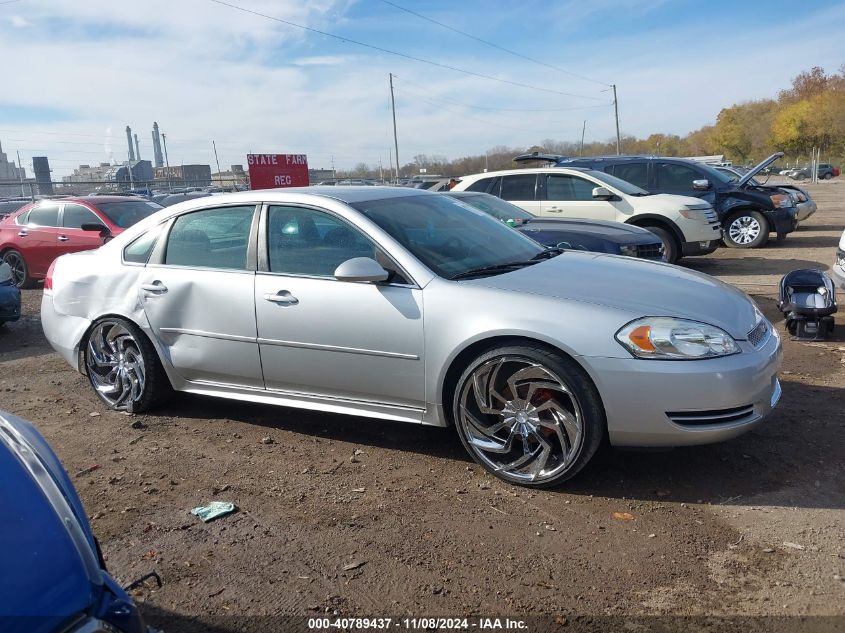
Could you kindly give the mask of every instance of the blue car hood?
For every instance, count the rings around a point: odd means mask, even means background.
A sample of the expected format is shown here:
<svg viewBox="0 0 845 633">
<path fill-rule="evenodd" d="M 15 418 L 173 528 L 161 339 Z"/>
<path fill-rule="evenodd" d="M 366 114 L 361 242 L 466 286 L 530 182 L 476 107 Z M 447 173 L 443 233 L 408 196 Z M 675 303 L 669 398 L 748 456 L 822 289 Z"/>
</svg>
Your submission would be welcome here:
<svg viewBox="0 0 845 633">
<path fill-rule="evenodd" d="M 103 581 L 96 555 L 94 541 L 80 502 L 57 458 L 37 431 L 25 421 L 0 412 L 0 505 L 3 509 L 0 527 L 0 620 L 4 631 L 26 631 L 32 633 L 54 630 L 69 619 L 81 613 L 90 611 L 100 594 Z"/>
</svg>

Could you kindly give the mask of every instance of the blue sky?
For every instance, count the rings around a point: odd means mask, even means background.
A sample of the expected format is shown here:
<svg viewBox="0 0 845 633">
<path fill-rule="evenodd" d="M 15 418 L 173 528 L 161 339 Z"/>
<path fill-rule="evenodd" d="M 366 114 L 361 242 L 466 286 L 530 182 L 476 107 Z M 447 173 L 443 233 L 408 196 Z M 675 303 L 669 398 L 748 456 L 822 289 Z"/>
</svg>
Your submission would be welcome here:
<svg viewBox="0 0 845 633">
<path fill-rule="evenodd" d="M 528 147 L 545 139 L 576 140 L 586 118 L 588 139 L 608 139 L 615 131 L 607 88 L 483 45 L 377 0 L 231 0 L 232 4 L 381 47 L 510 81 L 583 96 L 572 97 L 469 76 L 327 38 L 205 0 L 138 0 L 130 5 L 105 1 L 26 0 L 0 6 L 0 54 L 17 72 L 5 74 L 0 99 L 0 140 L 8 153 L 19 149 L 24 159 L 47 152 L 57 176 L 69 173 L 76 164 L 125 159 L 124 126 L 130 124 L 140 137 L 142 156 L 151 158 L 150 129 L 156 119 L 167 134 L 171 162 L 213 162 L 211 139 L 216 140 L 222 165 L 244 162 L 247 151 L 307 153 L 313 167 L 350 167 L 359 162 L 387 164 L 392 144 L 387 73 L 395 73 L 400 155 L 403 164 L 419 153 L 460 157 L 498 146 Z M 688 0 L 498 1 L 391 0 L 426 16 L 564 70 L 618 86 L 622 133 L 641 135 L 658 132 L 683 134 L 713 121 L 721 108 L 739 101 L 775 96 L 795 74 L 816 64 L 832 72 L 845 62 L 845 3 L 813 3 L 797 12 L 795 2 L 695 2 Z"/>
</svg>

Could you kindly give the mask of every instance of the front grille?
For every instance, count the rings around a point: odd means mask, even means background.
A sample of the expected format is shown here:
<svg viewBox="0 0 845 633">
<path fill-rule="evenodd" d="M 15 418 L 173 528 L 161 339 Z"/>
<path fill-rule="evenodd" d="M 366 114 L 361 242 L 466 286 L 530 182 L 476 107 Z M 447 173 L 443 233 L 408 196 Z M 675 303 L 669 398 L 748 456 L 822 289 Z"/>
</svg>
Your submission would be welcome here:
<svg viewBox="0 0 845 633">
<path fill-rule="evenodd" d="M 747 339 L 755 348 L 758 348 L 764 344 L 771 332 L 769 325 L 765 319 L 761 319 L 753 329 L 748 332 Z"/>
<path fill-rule="evenodd" d="M 663 244 L 641 244 L 636 246 L 636 257 L 657 260 L 662 260 L 663 256 Z"/>
<path fill-rule="evenodd" d="M 674 412 L 667 412 L 666 414 L 674 423 L 684 426 L 697 426 L 704 425 L 723 424 L 747 421 L 754 418 L 755 414 L 753 405 L 745 405 L 745 406 L 719 410 Z"/>
</svg>

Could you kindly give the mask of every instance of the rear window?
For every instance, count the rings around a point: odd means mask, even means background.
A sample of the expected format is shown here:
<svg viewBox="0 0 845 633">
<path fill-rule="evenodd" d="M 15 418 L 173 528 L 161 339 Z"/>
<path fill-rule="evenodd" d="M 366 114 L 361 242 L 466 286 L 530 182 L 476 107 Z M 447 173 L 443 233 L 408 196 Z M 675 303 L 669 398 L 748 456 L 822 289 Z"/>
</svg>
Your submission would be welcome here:
<svg viewBox="0 0 845 633">
<path fill-rule="evenodd" d="M 46 204 L 37 207 L 31 210 L 28 215 L 28 219 L 27 224 L 32 225 L 50 227 L 54 227 L 58 226 L 58 216 L 59 206 L 55 204 Z"/>
<path fill-rule="evenodd" d="M 151 201 L 139 200 L 129 200 L 117 202 L 98 202 L 95 206 L 115 225 L 124 229 L 132 226 L 141 220 L 151 215 L 164 207 Z"/>
</svg>

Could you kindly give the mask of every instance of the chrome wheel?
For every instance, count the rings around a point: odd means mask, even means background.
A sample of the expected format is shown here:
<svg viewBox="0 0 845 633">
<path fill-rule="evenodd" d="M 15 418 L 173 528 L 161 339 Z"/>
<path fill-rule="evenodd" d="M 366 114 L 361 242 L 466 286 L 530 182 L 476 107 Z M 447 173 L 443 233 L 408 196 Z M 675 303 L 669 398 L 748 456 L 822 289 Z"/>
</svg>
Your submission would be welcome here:
<svg viewBox="0 0 845 633">
<path fill-rule="evenodd" d="M 575 463 L 583 446 L 584 432 L 582 409 L 577 397 L 561 379 L 543 365 L 522 357 L 505 355 L 486 361 L 473 370 L 464 382 L 459 395 L 457 417 L 467 444 L 480 461 L 499 476 L 517 482 L 538 483 L 558 477 Z"/>
<path fill-rule="evenodd" d="M 3 256 L 2 261 L 8 264 L 11 269 L 13 281 L 16 287 L 22 287 L 25 281 L 27 273 L 26 269 L 26 265 L 21 255 L 15 251 L 10 251 Z"/>
<path fill-rule="evenodd" d="M 730 223 L 728 230 L 728 234 L 731 240 L 737 244 L 742 245 L 746 245 L 755 241 L 760 235 L 762 228 L 757 219 L 752 216 L 743 215 L 738 217 Z"/>
<path fill-rule="evenodd" d="M 142 353 L 138 343 L 126 327 L 118 321 L 106 320 L 96 325 L 89 336 L 85 360 L 88 376 L 93 386 L 103 400 L 112 408 L 123 410 L 133 410 L 133 405 L 143 397 L 145 382 L 145 367 Z"/>
</svg>

